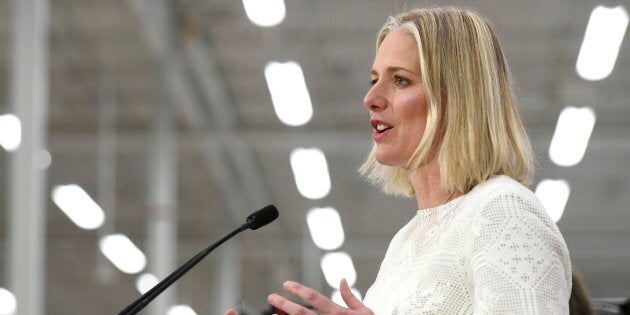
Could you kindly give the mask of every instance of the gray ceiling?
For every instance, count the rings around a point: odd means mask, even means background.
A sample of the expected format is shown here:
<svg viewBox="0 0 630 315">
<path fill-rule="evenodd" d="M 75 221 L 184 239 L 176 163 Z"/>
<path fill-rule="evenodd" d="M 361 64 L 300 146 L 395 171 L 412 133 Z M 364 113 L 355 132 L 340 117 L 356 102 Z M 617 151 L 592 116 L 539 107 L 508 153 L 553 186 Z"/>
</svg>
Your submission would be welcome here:
<svg viewBox="0 0 630 315">
<path fill-rule="evenodd" d="M 388 1 L 362 0 L 326 1 L 288 0 L 285 22 L 273 28 L 259 28 L 248 21 L 240 0 L 172 0 L 165 20 L 155 16 L 140 0 L 55 0 L 51 2 L 50 53 L 49 149 L 53 158 L 48 174 L 48 187 L 64 183 L 78 183 L 94 197 L 97 193 L 97 173 L 99 105 L 107 95 L 114 95 L 116 142 L 115 196 L 116 230 L 130 236 L 141 248 L 145 246 L 150 139 L 156 104 L 164 102 L 177 111 L 177 179 L 178 265 L 237 225 L 250 212 L 272 202 L 281 210 L 280 219 L 268 227 L 238 236 L 242 253 L 242 298 L 251 307 L 262 310 L 267 293 L 280 290 L 280 278 L 320 280 L 324 292 L 330 292 L 317 268 L 319 256 L 305 231 L 305 212 L 313 206 L 334 206 L 339 210 L 347 237 L 343 247 L 353 258 L 358 273 L 357 288 L 364 293 L 375 276 L 389 239 L 415 212 L 415 201 L 386 196 L 360 178 L 356 170 L 370 146 L 370 128 L 362 100 L 368 85 L 375 33 L 388 16 L 406 7 L 461 4 L 474 8 L 492 20 L 499 32 L 518 87 L 520 107 L 539 159 L 536 181 L 545 178 L 565 178 L 571 186 L 571 195 L 559 226 L 571 250 L 573 264 L 584 274 L 593 297 L 630 297 L 630 40 L 627 32 L 613 74 L 600 82 L 585 82 L 576 75 L 574 65 L 591 9 L 602 1 L 572 0 L 540 1 Z M 136 297 L 135 276 L 116 273 L 98 278 L 98 233 L 78 228 L 47 198 L 46 307 L 48 314 L 112 314 Z M 274 112 L 263 74 L 266 62 L 294 60 L 301 64 L 313 103 L 314 119 L 301 128 L 281 125 Z M 549 161 L 547 151 L 559 112 L 565 105 L 592 106 L 598 118 L 585 157 L 581 163 L 569 168 L 556 166 Z M 299 147 L 320 147 L 326 154 L 333 186 L 330 195 L 320 200 L 306 200 L 298 194 L 289 165 L 289 152 Z M 215 289 L 217 259 L 212 256 L 179 282 L 179 301 L 193 306 L 200 314 L 209 314 Z M 9 44 L 9 0 L 0 0 L 0 113 L 8 112 Z M 9 160 L 6 151 L 0 154 L 0 205 L 7 205 Z M 6 241 L 7 206 L 0 206 L 0 237 Z M 0 267 L 7 267 L 6 254 L 0 254 Z M 7 277 L 0 274 L 0 287 Z"/>
</svg>

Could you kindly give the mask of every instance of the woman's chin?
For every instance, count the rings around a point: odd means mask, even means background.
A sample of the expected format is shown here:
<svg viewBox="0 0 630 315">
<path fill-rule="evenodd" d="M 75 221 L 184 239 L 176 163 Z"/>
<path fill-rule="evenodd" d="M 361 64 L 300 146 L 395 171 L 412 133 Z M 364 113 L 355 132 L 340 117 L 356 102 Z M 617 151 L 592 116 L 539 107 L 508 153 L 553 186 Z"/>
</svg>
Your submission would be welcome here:
<svg viewBox="0 0 630 315">
<path fill-rule="evenodd" d="M 377 162 L 382 165 L 389 166 L 397 166 L 397 163 L 395 163 L 395 159 L 393 159 L 393 157 L 385 155 L 380 155 L 377 153 L 375 157 Z"/>
</svg>

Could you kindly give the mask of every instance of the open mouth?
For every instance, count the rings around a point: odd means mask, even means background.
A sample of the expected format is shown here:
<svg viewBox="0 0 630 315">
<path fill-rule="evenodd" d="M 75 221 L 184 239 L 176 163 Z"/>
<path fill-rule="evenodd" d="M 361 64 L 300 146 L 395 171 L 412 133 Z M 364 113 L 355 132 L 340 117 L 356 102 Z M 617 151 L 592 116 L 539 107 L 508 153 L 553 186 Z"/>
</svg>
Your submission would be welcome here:
<svg viewBox="0 0 630 315">
<path fill-rule="evenodd" d="M 387 125 L 381 122 L 374 122 L 373 124 L 372 122 L 372 127 L 376 133 L 382 133 L 392 128 L 392 126 Z"/>
<path fill-rule="evenodd" d="M 392 127 L 386 125 L 381 123 L 378 124 L 377 123 L 374 129 L 375 129 L 377 133 L 382 133 L 392 128 Z"/>
</svg>

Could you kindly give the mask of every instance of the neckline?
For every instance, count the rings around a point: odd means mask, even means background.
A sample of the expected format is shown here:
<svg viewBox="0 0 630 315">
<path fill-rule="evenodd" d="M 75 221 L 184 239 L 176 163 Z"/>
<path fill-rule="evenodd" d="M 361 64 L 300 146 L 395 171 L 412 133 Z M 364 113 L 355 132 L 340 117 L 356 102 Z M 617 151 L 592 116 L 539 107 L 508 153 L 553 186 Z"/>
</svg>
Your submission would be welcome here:
<svg viewBox="0 0 630 315">
<path fill-rule="evenodd" d="M 443 209 L 447 209 L 452 208 L 456 205 L 466 197 L 472 193 L 488 183 L 508 176 L 502 175 L 495 175 L 484 181 L 478 184 L 472 189 L 468 192 L 462 195 L 443 204 L 434 207 L 422 209 L 417 209 L 417 214 L 420 215 L 427 216 L 439 211 Z"/>
<path fill-rule="evenodd" d="M 430 215 L 443 209 L 449 209 L 454 207 L 455 206 L 467 196 L 470 192 L 466 193 L 453 199 L 443 204 L 433 207 L 421 209 L 417 209 L 417 214 L 420 215 L 427 216 L 425 215 Z"/>
</svg>

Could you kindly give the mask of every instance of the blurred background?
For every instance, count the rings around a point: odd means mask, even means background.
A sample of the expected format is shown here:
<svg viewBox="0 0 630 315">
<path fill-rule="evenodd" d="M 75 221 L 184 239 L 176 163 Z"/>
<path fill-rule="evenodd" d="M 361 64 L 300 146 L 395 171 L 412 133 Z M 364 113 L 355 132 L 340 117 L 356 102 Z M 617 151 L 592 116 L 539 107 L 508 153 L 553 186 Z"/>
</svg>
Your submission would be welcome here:
<svg viewBox="0 0 630 315">
<path fill-rule="evenodd" d="M 280 219 L 258 231 L 246 231 L 213 253 L 155 301 L 145 314 L 217 314 L 231 306 L 255 315 L 267 308 L 266 295 L 280 291 L 283 280 L 299 280 L 333 297 L 340 278 L 344 276 L 361 296 L 371 286 L 390 238 L 416 213 L 415 200 L 387 196 L 360 178 L 356 170 L 371 147 L 371 129 L 362 100 L 368 86 L 376 33 L 387 17 L 410 7 L 462 5 L 476 9 L 495 23 L 514 76 L 521 112 L 538 158 L 538 169 L 532 186 L 560 227 L 568 245 L 574 267 L 581 272 L 592 297 L 624 301 L 630 294 L 630 44 L 627 30 L 629 2 L 600 0 L 504 1 L 249 0 L 0 0 L 0 267 L 0 314 L 111 314 L 117 312 L 196 253 L 243 223 L 246 216 L 268 204 L 277 205 Z"/>
</svg>

